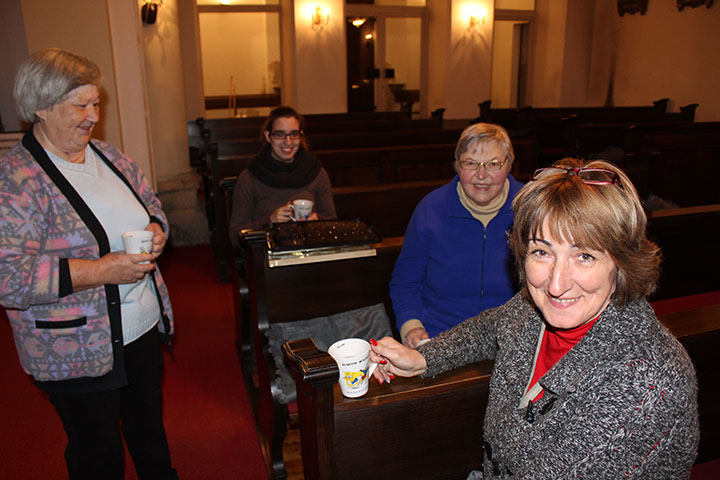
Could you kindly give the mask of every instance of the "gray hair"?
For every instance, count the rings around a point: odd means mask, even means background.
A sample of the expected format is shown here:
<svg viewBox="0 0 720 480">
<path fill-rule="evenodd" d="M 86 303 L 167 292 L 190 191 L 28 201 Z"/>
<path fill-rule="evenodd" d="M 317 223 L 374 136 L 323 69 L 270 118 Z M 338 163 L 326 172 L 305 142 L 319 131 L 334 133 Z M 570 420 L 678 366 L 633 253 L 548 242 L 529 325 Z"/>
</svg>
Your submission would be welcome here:
<svg viewBox="0 0 720 480">
<path fill-rule="evenodd" d="M 84 57 L 69 51 L 57 48 L 48 48 L 32 54 L 22 63 L 16 76 L 13 93 L 13 97 L 19 116 L 23 121 L 36 123 L 40 119 L 35 115 L 35 111 L 48 109 L 64 100 L 67 95 L 75 89 L 85 85 L 92 85 L 99 86 L 102 79 L 102 74 L 98 65 Z"/>
<path fill-rule="evenodd" d="M 455 152 L 455 160 L 458 160 L 462 154 L 466 153 L 471 146 L 476 142 L 480 144 L 489 144 L 494 142 L 500 147 L 508 161 L 512 164 L 514 159 L 514 152 L 511 141 L 507 132 L 504 128 L 498 125 L 486 123 L 476 123 L 465 128 L 457 144 Z"/>
</svg>

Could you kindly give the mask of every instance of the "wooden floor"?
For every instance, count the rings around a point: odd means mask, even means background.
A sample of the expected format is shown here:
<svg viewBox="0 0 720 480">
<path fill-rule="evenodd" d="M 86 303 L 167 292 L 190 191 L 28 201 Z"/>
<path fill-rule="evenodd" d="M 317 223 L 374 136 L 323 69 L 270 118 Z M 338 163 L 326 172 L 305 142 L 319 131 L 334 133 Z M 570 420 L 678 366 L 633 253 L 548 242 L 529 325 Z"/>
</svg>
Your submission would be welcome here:
<svg viewBox="0 0 720 480">
<path fill-rule="evenodd" d="M 304 480 L 301 450 L 300 431 L 298 424 L 291 417 L 290 425 L 288 429 L 287 435 L 283 444 L 283 459 L 285 464 L 287 476 L 287 480 Z"/>
</svg>

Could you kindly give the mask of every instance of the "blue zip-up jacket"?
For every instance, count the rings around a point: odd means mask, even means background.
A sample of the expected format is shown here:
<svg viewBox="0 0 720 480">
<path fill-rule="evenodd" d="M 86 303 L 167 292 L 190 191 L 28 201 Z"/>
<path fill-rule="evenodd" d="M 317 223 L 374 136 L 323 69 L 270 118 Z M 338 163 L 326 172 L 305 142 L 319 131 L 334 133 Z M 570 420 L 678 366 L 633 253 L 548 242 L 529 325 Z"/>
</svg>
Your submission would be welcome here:
<svg viewBox="0 0 720 480">
<path fill-rule="evenodd" d="M 430 336 L 434 336 L 489 308 L 502 305 L 517 292 L 512 255 L 509 248 L 507 234 L 513 223 L 512 200 L 523 185 L 509 175 L 510 188 L 507 201 L 486 228 L 461 203 L 457 193 L 458 175 L 451 182 L 431 192 L 418 204 L 407 227 L 401 252 L 395 265 L 390 284 L 390 293 L 398 329 L 410 319 L 420 319 Z"/>
</svg>

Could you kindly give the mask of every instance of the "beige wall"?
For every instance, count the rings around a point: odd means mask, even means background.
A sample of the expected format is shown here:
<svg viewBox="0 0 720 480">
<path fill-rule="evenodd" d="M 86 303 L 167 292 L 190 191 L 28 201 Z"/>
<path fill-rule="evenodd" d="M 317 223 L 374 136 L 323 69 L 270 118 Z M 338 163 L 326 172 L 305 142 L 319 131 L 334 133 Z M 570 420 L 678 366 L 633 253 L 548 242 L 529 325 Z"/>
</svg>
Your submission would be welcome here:
<svg viewBox="0 0 720 480">
<path fill-rule="evenodd" d="M 331 10 L 330 23 L 321 29 L 311 29 L 311 14 L 318 2 L 307 0 L 296 0 L 294 4 L 295 58 L 295 107 L 304 114 L 313 113 L 330 113 L 347 111 L 347 79 L 345 40 L 344 6 L 342 0 L 330 0 L 323 3 Z"/>
<path fill-rule="evenodd" d="M 101 121 L 95 128 L 93 134 L 95 138 L 103 139 L 119 147 L 124 148 L 121 138 L 115 79 L 115 69 L 109 29 L 107 4 L 103 1 L 91 0 L 68 0 L 61 2 L 50 0 L 21 0 L 28 53 L 49 47 L 57 47 L 67 49 L 87 57 L 99 65 L 104 75 L 102 87 Z"/>
<path fill-rule="evenodd" d="M 428 0 L 427 6 L 430 35 L 428 48 L 429 52 L 428 91 L 428 107 L 430 111 L 440 108 L 446 108 L 445 97 L 446 83 L 448 76 L 447 62 L 448 60 L 447 53 L 450 49 L 451 5 L 451 0 Z"/>
<path fill-rule="evenodd" d="M 271 64 L 280 60 L 279 46 L 280 44 L 278 14 L 261 12 L 224 13 L 208 12 L 199 14 L 199 24 L 205 94 L 211 96 L 230 95 L 230 77 L 238 94 L 272 93 L 272 73 Z"/>
<path fill-rule="evenodd" d="M 0 68 L 0 115 L 4 128 L 8 131 L 20 131 L 22 126 L 14 107 L 11 93 L 13 88 L 15 74 L 19 65 L 28 55 L 25 40 L 25 33 L 20 0 L 2 0 L 0 4 L 0 51 L 2 51 L 2 68 Z"/>
<path fill-rule="evenodd" d="M 532 37 L 534 55 L 532 76 L 529 80 L 527 104 L 537 107 L 549 107 L 561 105 L 562 93 L 562 83 L 564 60 L 567 0 L 536 0 L 536 6 L 533 39 Z"/>
<path fill-rule="evenodd" d="M 617 37 L 614 55 L 616 59 L 613 90 L 616 105 L 647 104 L 656 99 L 667 97 L 672 101 L 671 108 L 693 103 L 699 104 L 696 114 L 697 121 L 720 121 L 720 95 L 718 85 L 720 77 L 720 5 L 715 4 L 712 8 L 686 8 L 679 13 L 674 2 L 651 1 L 646 15 L 612 16 Z M 616 2 L 609 0 L 598 0 L 609 11 Z"/>
<path fill-rule="evenodd" d="M 446 51 L 435 51 L 436 57 L 431 60 L 431 68 L 443 67 L 447 70 L 444 80 L 443 96 L 441 106 L 446 108 L 445 118 L 474 118 L 478 111 L 477 104 L 491 97 L 491 70 L 493 27 L 494 21 L 492 1 L 479 2 L 487 11 L 485 23 L 476 30 L 468 30 L 468 18 L 464 9 L 470 1 L 464 0 L 451 0 L 450 9 L 450 42 Z M 446 59 L 443 66 L 442 58 Z M 435 33 L 431 31 L 431 36 Z"/>
<path fill-rule="evenodd" d="M 142 24 L 142 33 L 145 58 L 144 65 L 146 81 L 148 113 L 150 123 L 152 156 L 156 177 L 160 180 L 190 171 L 187 135 L 185 100 L 185 89 L 181 54 L 178 5 L 178 0 L 165 0 L 159 9 L 156 23 L 152 25 Z"/>
</svg>

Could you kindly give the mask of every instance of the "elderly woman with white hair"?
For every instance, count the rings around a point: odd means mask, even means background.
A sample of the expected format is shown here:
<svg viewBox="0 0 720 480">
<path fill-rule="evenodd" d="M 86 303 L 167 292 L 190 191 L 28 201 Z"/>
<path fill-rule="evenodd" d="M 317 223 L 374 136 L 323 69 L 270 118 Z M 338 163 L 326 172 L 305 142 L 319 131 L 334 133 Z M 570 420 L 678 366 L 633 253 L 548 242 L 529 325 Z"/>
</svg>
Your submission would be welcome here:
<svg viewBox="0 0 720 480">
<path fill-rule="evenodd" d="M 513 148 L 507 132 L 498 125 L 479 123 L 468 127 L 463 131 L 456 147 L 454 166 L 457 176 L 449 183 L 428 194 L 417 206 L 407 227 L 401 252 L 395 265 L 390 286 L 390 294 L 397 323 L 403 343 L 414 349 L 429 338 L 486 309 L 501 305 L 514 295 L 516 290 L 507 235 L 513 221 L 511 202 L 522 186 L 510 173 L 514 158 Z"/>
<path fill-rule="evenodd" d="M 19 67 L 13 95 L 21 118 L 33 124 L 21 141 L 0 158 L 0 303 L 6 308 L 21 365 L 56 408 L 68 437 L 65 457 L 70 479 L 124 479 L 124 439 L 140 479 L 175 479 L 162 418 L 161 380 L 163 368 L 161 341 L 168 342 L 173 330 L 172 311 L 166 287 L 155 262 L 165 247 L 168 223 L 150 184 L 137 165 L 111 145 L 90 138 L 99 117 L 101 71 L 95 63 L 69 51 L 51 48 L 33 54 Z M 135 229 L 152 232 L 152 253 L 125 254 L 121 234 Z"/>
</svg>

